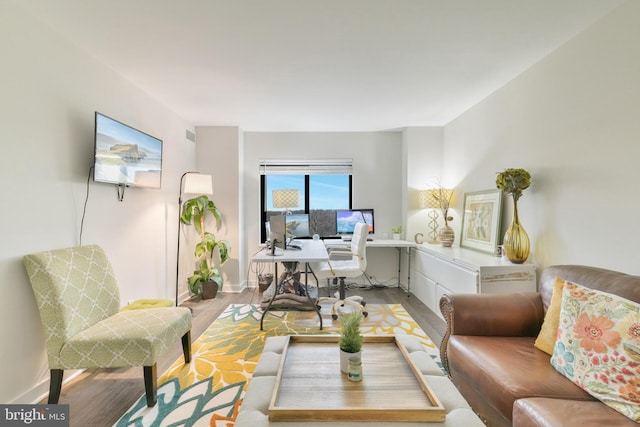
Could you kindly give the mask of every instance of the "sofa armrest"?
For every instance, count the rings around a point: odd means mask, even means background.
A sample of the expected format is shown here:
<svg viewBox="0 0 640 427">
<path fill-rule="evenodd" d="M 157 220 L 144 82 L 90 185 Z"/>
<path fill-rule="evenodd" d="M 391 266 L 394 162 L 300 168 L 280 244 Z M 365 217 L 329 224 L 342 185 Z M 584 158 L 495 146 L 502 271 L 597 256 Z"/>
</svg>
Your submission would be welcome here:
<svg viewBox="0 0 640 427">
<path fill-rule="evenodd" d="M 441 358 L 445 368 L 449 372 L 447 353 L 447 346 L 450 336 L 455 335 L 488 336 L 535 336 L 539 333 L 544 317 L 544 310 L 542 300 L 539 293 L 528 293 L 500 294 L 444 294 L 440 300 L 440 309 L 446 322 L 446 330 L 440 348 Z"/>
</svg>

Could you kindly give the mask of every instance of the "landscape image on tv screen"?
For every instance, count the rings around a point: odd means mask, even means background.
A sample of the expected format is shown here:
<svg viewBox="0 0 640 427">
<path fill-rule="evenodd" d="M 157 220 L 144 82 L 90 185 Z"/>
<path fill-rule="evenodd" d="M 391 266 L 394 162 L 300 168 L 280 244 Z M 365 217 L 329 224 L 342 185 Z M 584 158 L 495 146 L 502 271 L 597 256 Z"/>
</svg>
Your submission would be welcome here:
<svg viewBox="0 0 640 427">
<path fill-rule="evenodd" d="M 160 188 L 161 182 L 162 158 L 162 140 L 158 139 L 108 117 L 96 112 L 95 123 L 95 154 L 94 177 L 95 181 L 131 186 L 153 188 Z"/>
</svg>

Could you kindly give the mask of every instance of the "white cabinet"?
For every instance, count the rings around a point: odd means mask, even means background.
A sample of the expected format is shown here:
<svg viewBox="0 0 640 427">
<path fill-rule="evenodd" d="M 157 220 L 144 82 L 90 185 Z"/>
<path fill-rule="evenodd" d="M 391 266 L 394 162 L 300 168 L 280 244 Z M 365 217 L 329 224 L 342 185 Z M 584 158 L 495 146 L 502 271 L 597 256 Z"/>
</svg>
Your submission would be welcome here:
<svg viewBox="0 0 640 427">
<path fill-rule="evenodd" d="M 411 287 L 410 291 L 429 308 L 442 318 L 439 307 L 440 297 L 446 293 L 507 293 L 536 291 L 536 276 L 535 267 L 531 264 L 514 264 L 507 260 L 503 260 L 492 255 L 456 247 L 447 248 L 440 245 L 428 244 L 416 245 L 413 251 L 413 271 Z"/>
</svg>

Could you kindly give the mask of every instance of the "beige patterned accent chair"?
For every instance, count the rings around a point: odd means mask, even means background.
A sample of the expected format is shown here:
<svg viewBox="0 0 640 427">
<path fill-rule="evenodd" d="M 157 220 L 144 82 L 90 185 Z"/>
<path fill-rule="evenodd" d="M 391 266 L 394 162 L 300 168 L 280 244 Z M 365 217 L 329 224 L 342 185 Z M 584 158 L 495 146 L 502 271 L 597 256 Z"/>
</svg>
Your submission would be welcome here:
<svg viewBox="0 0 640 427">
<path fill-rule="evenodd" d="M 60 398 L 64 369 L 109 368 L 143 366 L 147 406 L 155 406 L 157 399 L 157 359 L 181 337 L 185 364 L 191 361 L 191 312 L 187 308 L 167 307 L 120 311 L 121 305 L 118 285 L 111 265 L 103 249 L 95 245 L 90 245 L 49 251 L 24 256 L 24 263 L 34 291 L 44 330 L 51 377 L 50 381 L 49 404 L 56 404 Z"/>
</svg>

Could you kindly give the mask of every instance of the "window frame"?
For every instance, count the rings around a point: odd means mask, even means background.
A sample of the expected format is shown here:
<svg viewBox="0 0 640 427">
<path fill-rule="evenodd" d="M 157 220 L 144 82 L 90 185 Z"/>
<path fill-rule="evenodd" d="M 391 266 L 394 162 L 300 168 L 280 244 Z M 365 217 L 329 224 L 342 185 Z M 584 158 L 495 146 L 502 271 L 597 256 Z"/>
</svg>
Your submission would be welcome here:
<svg viewBox="0 0 640 427">
<path fill-rule="evenodd" d="M 323 174 L 344 175 L 348 175 L 348 209 L 352 209 L 353 173 L 311 173 L 300 173 L 300 171 L 291 171 L 291 175 L 304 175 L 304 214 L 310 214 L 310 177 Z M 266 240 L 266 229 L 265 224 L 267 221 L 267 208 L 266 203 L 267 199 L 266 188 L 266 180 L 269 173 L 265 172 L 260 174 L 260 241 L 263 242 Z M 322 238 L 333 236 L 320 236 Z M 287 173 L 279 172 L 279 174 L 285 174 Z M 301 209 L 296 209 L 297 211 Z"/>
</svg>

